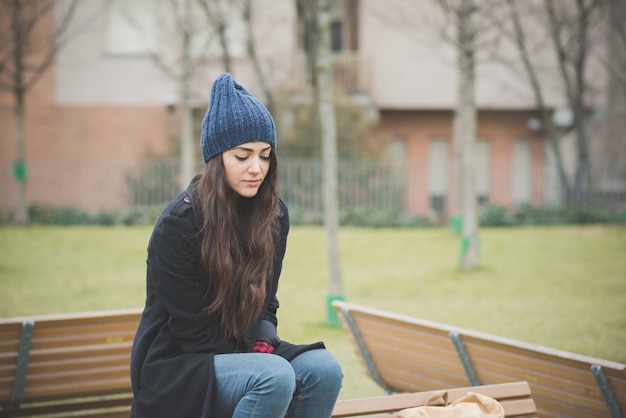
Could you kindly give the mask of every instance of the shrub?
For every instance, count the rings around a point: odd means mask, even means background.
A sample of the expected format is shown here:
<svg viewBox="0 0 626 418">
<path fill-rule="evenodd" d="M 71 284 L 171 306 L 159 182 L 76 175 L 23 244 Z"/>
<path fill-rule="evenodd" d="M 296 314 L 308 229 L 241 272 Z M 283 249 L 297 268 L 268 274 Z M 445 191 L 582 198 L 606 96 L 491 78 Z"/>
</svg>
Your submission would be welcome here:
<svg viewBox="0 0 626 418">
<path fill-rule="evenodd" d="M 479 224 L 484 227 L 508 227 L 524 225 L 598 224 L 623 222 L 622 214 L 600 209 L 584 208 L 564 208 L 524 206 L 514 213 L 501 206 L 489 204 L 482 207 L 479 216 Z M 91 215 L 86 211 L 76 207 L 66 206 L 32 205 L 28 208 L 30 224 L 78 225 L 154 225 L 161 213 L 165 204 L 143 204 L 133 206 L 123 210 L 107 210 Z M 339 211 L 339 222 L 341 226 L 381 228 L 385 227 L 418 228 L 440 226 L 437 222 L 423 216 L 410 215 L 403 211 L 364 208 Z M 290 221 L 292 225 L 323 225 L 324 221 L 322 214 L 296 206 L 289 206 Z M 8 208 L 0 208 L 0 224 L 11 224 L 13 211 Z"/>
<path fill-rule="evenodd" d="M 565 218 L 567 223 L 580 224 L 589 224 L 608 223 L 618 221 L 618 216 L 613 215 L 607 210 L 587 208 L 573 208 L 565 211 Z"/>
<path fill-rule="evenodd" d="M 59 207 L 43 205 L 31 205 L 28 209 L 30 222 L 36 224 L 74 225 L 84 225 L 93 223 L 92 217 L 85 210 L 70 206 L 63 206 Z"/>
<path fill-rule="evenodd" d="M 553 207 L 534 207 L 526 205 L 516 212 L 515 217 L 518 223 L 524 225 L 552 225 L 575 224 L 592 224 L 616 222 L 619 220 L 617 215 L 613 215 L 610 211 L 599 209 L 580 207 L 557 208 Z"/>
<path fill-rule="evenodd" d="M 402 212 L 391 210 L 375 209 L 359 208 L 340 212 L 340 225 L 345 226 L 372 227 L 376 228 L 387 227 L 428 227 L 433 225 L 427 217 L 415 216 Z"/>
<path fill-rule="evenodd" d="M 11 222 L 13 217 L 13 210 L 12 210 L 8 208 L 0 208 L 0 224 L 7 224 Z"/>
<path fill-rule="evenodd" d="M 151 225 L 155 223 L 163 210 L 163 205 L 158 205 L 135 205 L 122 214 L 120 218 L 120 222 L 125 225 Z"/>
<path fill-rule="evenodd" d="M 93 223 L 99 225 L 108 226 L 112 226 L 118 224 L 120 216 L 119 212 L 114 210 L 108 211 L 103 211 L 97 214 L 93 218 Z"/>
<path fill-rule="evenodd" d="M 568 223 L 565 214 L 566 209 L 550 207 L 534 207 L 530 205 L 524 205 L 514 213 L 515 218 L 518 224 L 523 225 L 560 225 Z"/>
<path fill-rule="evenodd" d="M 479 225 L 487 227 L 507 227 L 514 226 L 516 222 L 512 214 L 504 207 L 490 204 L 487 204 L 481 208 L 479 219 Z"/>
</svg>

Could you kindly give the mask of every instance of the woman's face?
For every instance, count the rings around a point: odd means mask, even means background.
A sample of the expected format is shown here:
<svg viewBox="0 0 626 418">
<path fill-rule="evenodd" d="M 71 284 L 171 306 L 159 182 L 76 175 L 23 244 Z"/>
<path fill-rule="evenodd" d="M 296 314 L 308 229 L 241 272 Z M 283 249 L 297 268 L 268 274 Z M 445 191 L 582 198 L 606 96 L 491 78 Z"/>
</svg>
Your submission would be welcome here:
<svg viewBox="0 0 626 418">
<path fill-rule="evenodd" d="M 247 142 L 223 152 L 222 157 L 227 183 L 231 189 L 243 197 L 254 197 L 257 193 L 270 167 L 270 162 L 271 146 L 266 142 Z"/>
</svg>

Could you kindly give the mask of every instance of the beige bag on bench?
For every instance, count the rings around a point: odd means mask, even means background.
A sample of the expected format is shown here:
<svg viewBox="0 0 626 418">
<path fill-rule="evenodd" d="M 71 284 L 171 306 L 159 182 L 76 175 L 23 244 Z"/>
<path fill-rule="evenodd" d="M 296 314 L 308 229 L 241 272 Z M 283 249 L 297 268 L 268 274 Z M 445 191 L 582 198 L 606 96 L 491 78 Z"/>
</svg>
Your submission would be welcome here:
<svg viewBox="0 0 626 418">
<path fill-rule="evenodd" d="M 424 406 L 409 408 L 399 411 L 398 418 L 504 418 L 505 414 L 502 405 L 496 400 L 490 397 L 472 392 L 469 392 L 461 398 L 454 402 L 447 404 L 447 391 L 438 391 L 430 397 Z M 442 406 L 431 405 L 441 399 Z"/>
</svg>

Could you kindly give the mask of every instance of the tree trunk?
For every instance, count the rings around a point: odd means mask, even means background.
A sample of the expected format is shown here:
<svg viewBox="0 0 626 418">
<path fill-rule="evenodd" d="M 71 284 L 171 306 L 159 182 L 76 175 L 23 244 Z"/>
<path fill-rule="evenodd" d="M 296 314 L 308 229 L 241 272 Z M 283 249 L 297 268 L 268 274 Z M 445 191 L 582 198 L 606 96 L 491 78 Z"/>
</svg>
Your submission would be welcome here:
<svg viewBox="0 0 626 418">
<path fill-rule="evenodd" d="M 216 24 L 217 28 L 219 42 L 222 49 L 223 54 L 223 58 L 224 68 L 225 72 L 232 73 L 232 60 L 231 56 L 229 43 L 227 39 L 226 33 L 227 29 L 227 23 L 223 9 L 221 0 L 217 0 L 216 3 L 216 16 L 214 23 Z"/>
<path fill-rule="evenodd" d="M 274 98 L 261 65 L 256 49 L 256 44 L 253 31 L 252 14 L 252 0 L 245 0 L 243 7 L 243 14 L 247 32 L 247 51 L 250 58 L 252 60 L 255 71 L 265 97 L 266 106 L 271 115 L 273 114 L 275 109 Z"/>
<path fill-rule="evenodd" d="M 578 194 L 583 195 L 585 190 L 591 190 L 592 186 L 591 171 L 591 166 L 587 136 L 587 131 L 585 97 L 585 77 L 587 50 L 587 40 L 590 16 L 593 10 L 587 10 L 582 0 L 577 0 L 578 12 L 578 31 L 577 35 L 578 39 L 578 46 L 573 64 L 575 73 L 574 79 L 575 91 L 575 97 L 572 97 L 572 107 L 574 111 L 576 136 L 577 140 L 578 156 L 577 169 L 575 177 L 575 187 Z"/>
<path fill-rule="evenodd" d="M 310 79 L 311 85 L 317 86 L 317 64 L 320 46 L 320 34 L 318 20 L 318 7 L 317 0 L 295 0 L 297 10 L 304 32 L 303 36 L 305 37 L 304 48 L 306 55 L 306 74 Z"/>
<path fill-rule="evenodd" d="M 516 45 L 532 90 L 536 104 L 543 120 L 543 127 L 544 133 L 547 137 L 549 144 L 554 156 L 561 186 L 567 197 L 571 194 L 571 187 L 566 174 L 559 142 L 560 136 L 552 120 L 552 116 L 549 110 L 546 106 L 542 91 L 535 69 L 530 60 L 530 56 L 526 44 L 526 38 L 521 24 L 520 17 L 515 4 L 515 0 L 509 0 L 509 4 Z"/>
<path fill-rule="evenodd" d="M 319 47 L 317 66 L 317 82 L 316 86 L 318 99 L 318 108 L 322 146 L 323 172 L 324 220 L 327 239 L 327 249 L 329 272 L 329 303 L 334 299 L 342 298 L 341 274 L 339 252 L 338 227 L 339 227 L 338 214 L 337 158 L 337 129 L 333 99 L 332 65 L 330 47 L 330 0 L 319 0 L 318 28 L 321 41 Z M 330 325 L 337 324 L 336 318 L 329 314 L 327 319 Z M 327 312 L 331 314 L 331 309 L 327 306 Z"/>
<path fill-rule="evenodd" d="M 463 0 L 458 15 L 458 60 L 459 80 L 458 101 L 455 124 L 457 128 L 458 139 L 456 143 L 460 144 L 461 152 L 462 200 L 461 204 L 463 219 L 461 249 L 461 268 L 470 269 L 477 267 L 479 263 L 479 248 L 478 227 L 476 207 L 475 176 L 475 142 L 476 120 L 475 85 L 475 29 L 472 24 L 472 16 L 475 12 L 473 0 Z"/>
<path fill-rule="evenodd" d="M 587 40 L 590 20 L 595 10 L 599 7 L 600 1 L 594 0 L 587 4 L 581 0 L 577 0 L 574 15 L 576 19 L 576 24 L 572 26 L 568 19 L 557 16 L 557 12 L 553 0 L 544 0 L 544 6 L 547 15 L 559 69 L 565 89 L 566 96 L 574 116 L 574 129 L 576 137 L 576 146 L 577 156 L 574 180 L 573 186 L 568 196 L 569 203 L 578 204 L 586 191 L 591 188 L 591 165 L 587 134 L 587 121 L 585 99 L 586 84 L 585 79 L 586 60 L 588 52 Z M 576 42 L 572 45 L 569 39 L 563 39 L 563 32 L 570 29 Z"/>
<path fill-rule="evenodd" d="M 19 224 L 24 224 L 28 223 L 28 215 L 26 199 L 26 180 L 27 174 L 26 170 L 25 145 L 24 117 L 25 109 L 24 102 L 25 96 L 23 52 L 22 21 L 22 5 L 20 0 L 13 0 L 12 34 L 13 38 L 13 63 L 15 68 L 13 90 L 15 100 L 14 117 L 15 148 L 16 152 L 14 164 L 14 176 L 18 184 L 18 189 L 16 205 L 14 216 L 14 223 Z"/>
<path fill-rule="evenodd" d="M 181 116 L 182 120 L 181 131 L 181 173 L 180 184 L 181 190 L 184 190 L 195 174 L 193 154 L 192 121 L 192 111 L 189 102 L 188 93 L 186 93 L 181 105 Z"/>
<path fill-rule="evenodd" d="M 191 37 L 186 28 L 183 35 L 183 63 L 182 75 L 180 79 L 182 95 L 181 112 L 181 161 L 179 185 L 182 191 L 185 189 L 192 178 L 194 174 L 192 127 L 192 111 L 190 105 L 190 86 L 192 74 L 191 50 Z M 184 7 L 183 22 L 190 22 L 191 18 L 191 0 L 185 0 Z"/>
<path fill-rule="evenodd" d="M 24 127 L 24 89 L 16 88 L 15 92 L 14 127 L 16 154 L 14 165 L 14 176 L 17 182 L 18 189 L 16 205 L 13 221 L 16 224 L 28 224 L 28 214 L 26 194 L 27 168 L 25 156 L 24 141 L 25 134 Z"/>
</svg>

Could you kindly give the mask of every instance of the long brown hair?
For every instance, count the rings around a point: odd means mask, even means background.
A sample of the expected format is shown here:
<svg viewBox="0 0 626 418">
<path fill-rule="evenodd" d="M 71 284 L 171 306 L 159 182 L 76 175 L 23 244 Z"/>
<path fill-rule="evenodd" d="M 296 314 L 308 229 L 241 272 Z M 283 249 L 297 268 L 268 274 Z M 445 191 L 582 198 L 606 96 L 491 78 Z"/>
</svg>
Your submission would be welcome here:
<svg viewBox="0 0 626 418">
<path fill-rule="evenodd" d="M 207 309 L 208 314 L 216 314 L 219 319 L 222 330 L 228 338 L 242 341 L 263 310 L 266 292 L 267 278 L 271 270 L 275 247 L 275 237 L 278 231 L 278 194 L 277 161 L 274 150 L 270 154 L 270 166 L 256 196 L 249 198 L 241 197 L 227 185 L 221 153 L 208 161 L 194 189 L 193 198 L 199 206 L 202 220 L 200 258 L 200 262 L 206 273 L 208 282 Z"/>
</svg>

